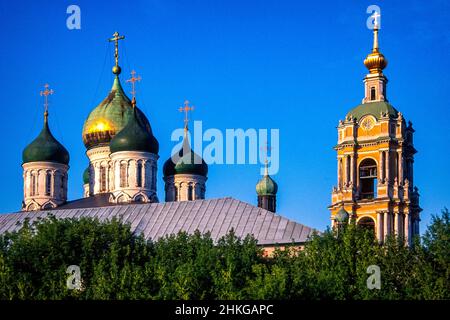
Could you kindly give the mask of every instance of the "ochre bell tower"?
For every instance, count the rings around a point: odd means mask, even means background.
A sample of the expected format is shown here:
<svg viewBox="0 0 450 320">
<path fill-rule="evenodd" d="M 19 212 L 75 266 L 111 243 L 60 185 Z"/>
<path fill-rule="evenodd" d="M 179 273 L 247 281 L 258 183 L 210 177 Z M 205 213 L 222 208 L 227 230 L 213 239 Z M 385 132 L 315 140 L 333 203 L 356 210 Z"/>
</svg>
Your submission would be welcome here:
<svg viewBox="0 0 450 320">
<path fill-rule="evenodd" d="M 414 131 L 411 121 L 407 123 L 401 112 L 397 111 L 387 100 L 386 87 L 388 81 L 382 71 L 387 65 L 387 60 L 379 50 L 378 43 L 378 27 L 376 23 L 373 30 L 374 41 L 372 51 L 363 62 L 370 72 L 364 77 L 365 95 L 361 104 L 349 111 L 344 120 L 339 121 L 338 129 L 338 142 L 335 148 L 337 152 L 337 183 L 332 192 L 332 203 L 329 207 L 331 214 L 331 220 L 333 227 L 338 221 L 334 216 L 340 211 L 345 210 L 357 224 L 373 229 L 379 242 L 383 242 L 387 236 L 395 234 L 404 238 L 410 245 L 413 236 L 419 234 L 420 210 L 418 189 L 414 186 L 413 172 L 414 156 L 416 151 L 413 145 L 413 137 Z"/>
</svg>

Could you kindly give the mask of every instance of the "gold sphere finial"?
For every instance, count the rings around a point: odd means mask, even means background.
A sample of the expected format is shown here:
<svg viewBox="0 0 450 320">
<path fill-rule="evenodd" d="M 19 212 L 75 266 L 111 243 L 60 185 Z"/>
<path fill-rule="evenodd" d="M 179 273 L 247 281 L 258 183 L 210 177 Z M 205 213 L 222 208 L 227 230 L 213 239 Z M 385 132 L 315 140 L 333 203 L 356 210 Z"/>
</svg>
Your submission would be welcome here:
<svg viewBox="0 0 450 320">
<path fill-rule="evenodd" d="M 121 73 L 121 69 L 120 66 L 116 65 L 112 67 L 112 70 L 113 74 L 118 75 Z"/>
<path fill-rule="evenodd" d="M 370 73 L 382 73 L 382 69 L 386 68 L 388 62 L 386 58 L 384 56 L 379 50 L 378 43 L 378 36 L 379 28 L 378 24 L 375 24 L 373 31 L 374 36 L 372 52 L 368 55 L 364 61 L 364 65 L 366 66 Z"/>
</svg>

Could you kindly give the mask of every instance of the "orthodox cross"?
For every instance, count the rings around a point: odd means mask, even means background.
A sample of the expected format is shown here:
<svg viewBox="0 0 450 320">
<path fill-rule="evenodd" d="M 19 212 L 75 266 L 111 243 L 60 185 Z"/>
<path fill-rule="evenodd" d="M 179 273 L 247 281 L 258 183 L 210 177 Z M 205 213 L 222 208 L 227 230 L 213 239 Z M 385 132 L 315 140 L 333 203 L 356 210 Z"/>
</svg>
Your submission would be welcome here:
<svg viewBox="0 0 450 320">
<path fill-rule="evenodd" d="M 272 147 L 270 147 L 268 142 L 267 140 L 264 146 L 260 147 L 260 149 L 263 153 L 265 157 L 264 164 L 265 162 L 265 175 L 268 175 L 268 155 L 269 153 L 272 149 Z"/>
<path fill-rule="evenodd" d="M 45 90 L 41 91 L 40 90 L 40 95 L 43 96 L 44 96 L 44 115 L 46 119 L 48 115 L 48 97 L 49 95 L 53 95 L 54 92 L 53 89 L 49 89 L 49 84 L 45 84 L 44 86 Z"/>
<path fill-rule="evenodd" d="M 126 37 L 122 36 L 119 36 L 119 33 L 117 31 L 113 34 L 113 38 L 111 38 L 110 37 L 109 42 L 115 42 L 115 65 L 118 66 L 118 41 L 121 40 L 122 40 Z"/>
<path fill-rule="evenodd" d="M 188 112 L 194 110 L 194 106 L 189 106 L 189 101 L 187 100 L 185 100 L 184 105 L 184 107 L 180 107 L 179 110 L 180 112 L 184 112 L 185 113 L 185 117 L 184 121 L 185 125 L 185 129 L 187 129 L 188 125 L 188 120 L 189 122 L 188 116 Z"/>
<path fill-rule="evenodd" d="M 126 82 L 130 82 L 132 87 L 132 91 L 131 92 L 133 100 L 135 99 L 136 92 L 135 87 L 135 83 L 141 81 L 142 78 L 139 76 L 135 77 L 136 73 L 135 70 L 132 70 L 131 73 L 131 78 L 127 80 L 126 81 Z"/>
<path fill-rule="evenodd" d="M 378 18 L 382 17 L 381 16 L 376 10 L 372 16 L 374 20 L 374 29 L 378 29 L 379 25 Z"/>
</svg>

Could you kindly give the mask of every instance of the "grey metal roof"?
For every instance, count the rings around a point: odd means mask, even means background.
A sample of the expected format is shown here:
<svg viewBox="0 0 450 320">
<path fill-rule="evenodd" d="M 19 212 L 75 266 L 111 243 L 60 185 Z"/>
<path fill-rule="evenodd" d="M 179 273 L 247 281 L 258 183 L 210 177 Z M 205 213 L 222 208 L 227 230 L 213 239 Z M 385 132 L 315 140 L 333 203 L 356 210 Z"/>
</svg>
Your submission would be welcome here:
<svg viewBox="0 0 450 320">
<path fill-rule="evenodd" d="M 242 238 L 251 233 L 258 240 L 258 244 L 263 245 L 295 243 L 304 243 L 314 230 L 313 229 L 269 211 L 235 199 L 227 197 L 228 198 L 176 202 L 120 205 L 97 207 L 65 208 L 42 211 L 23 212 L 0 214 L 0 233 L 11 232 L 19 229 L 26 218 L 31 222 L 40 217 L 45 217 L 50 213 L 57 218 L 68 218 L 95 217 L 102 221 L 115 217 L 120 217 L 124 223 L 130 223 L 132 232 L 142 233 L 146 239 L 156 240 L 164 236 L 184 231 L 191 233 L 198 230 L 202 233 L 210 232 L 212 238 L 215 242 L 233 228 L 237 236 Z"/>
</svg>

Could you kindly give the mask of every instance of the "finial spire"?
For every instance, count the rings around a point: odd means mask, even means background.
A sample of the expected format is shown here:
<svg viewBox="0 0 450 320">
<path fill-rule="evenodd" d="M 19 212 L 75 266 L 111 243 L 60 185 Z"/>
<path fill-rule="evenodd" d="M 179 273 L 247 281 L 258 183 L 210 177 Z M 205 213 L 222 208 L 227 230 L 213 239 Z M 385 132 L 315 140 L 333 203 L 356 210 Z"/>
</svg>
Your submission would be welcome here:
<svg viewBox="0 0 450 320">
<path fill-rule="evenodd" d="M 373 50 L 371 50 L 375 53 L 379 51 L 378 37 L 379 23 L 378 18 L 382 17 L 381 16 L 378 12 L 374 12 L 374 13 L 372 16 L 374 20 L 374 24 L 373 31 L 374 35 L 373 46 Z"/>
<path fill-rule="evenodd" d="M 45 123 L 47 123 L 48 117 L 48 97 L 49 95 L 53 95 L 54 92 L 53 89 L 49 89 L 49 84 L 45 84 L 44 86 L 45 90 L 41 91 L 40 90 L 40 95 L 43 96 L 44 96 L 44 119 Z"/>
<path fill-rule="evenodd" d="M 184 122 L 185 126 L 184 128 L 186 132 L 188 129 L 188 121 L 189 123 L 188 113 L 189 111 L 193 111 L 194 110 L 194 106 L 189 106 L 189 103 L 191 103 L 187 100 L 185 100 L 184 105 L 184 107 L 180 107 L 179 110 L 180 112 L 184 112 L 185 114 Z"/>
<path fill-rule="evenodd" d="M 381 74 L 383 69 L 387 66 L 387 59 L 381 53 L 379 49 L 379 45 L 378 34 L 380 26 L 380 19 L 381 15 L 377 12 L 374 12 L 372 16 L 373 20 L 373 45 L 372 52 L 368 55 L 364 61 L 365 66 L 368 68 L 371 74 Z"/>
<path fill-rule="evenodd" d="M 121 71 L 121 69 L 119 65 L 118 64 L 118 60 L 119 56 L 118 51 L 118 41 L 121 40 L 125 39 L 125 36 L 120 36 L 118 32 L 117 31 L 113 34 L 113 38 L 111 38 L 110 37 L 109 42 L 114 42 L 115 44 L 115 65 L 112 70 L 114 74 L 119 75 Z"/>
<path fill-rule="evenodd" d="M 264 162 L 265 166 L 264 171 L 264 176 L 269 176 L 268 169 L 268 162 L 269 164 L 268 158 L 268 154 L 272 149 L 269 144 L 267 140 L 265 144 L 265 145 L 261 147 L 262 152 L 263 151 L 265 159 Z"/>
<path fill-rule="evenodd" d="M 131 83 L 132 89 L 130 93 L 132 94 L 132 102 L 136 100 L 135 97 L 136 96 L 135 83 L 141 81 L 142 78 L 139 76 L 136 77 L 136 72 L 137 71 L 133 70 L 131 72 L 131 78 L 125 81 Z"/>
</svg>

